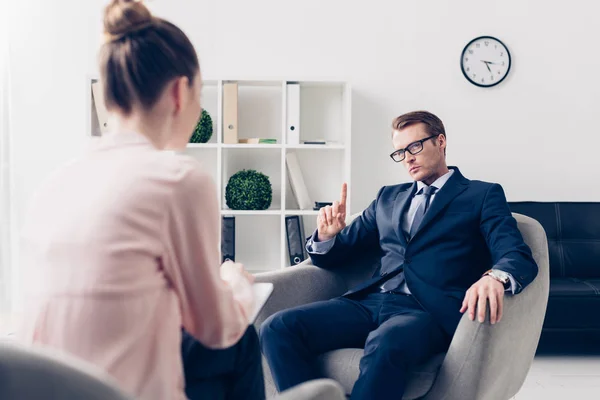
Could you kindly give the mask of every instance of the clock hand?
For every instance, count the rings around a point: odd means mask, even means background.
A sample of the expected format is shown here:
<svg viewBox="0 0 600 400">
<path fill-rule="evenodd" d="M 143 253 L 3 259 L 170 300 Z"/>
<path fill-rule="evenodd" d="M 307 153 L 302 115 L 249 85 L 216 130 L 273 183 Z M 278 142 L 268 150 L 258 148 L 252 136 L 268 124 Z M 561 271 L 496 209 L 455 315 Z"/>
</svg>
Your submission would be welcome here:
<svg viewBox="0 0 600 400">
<path fill-rule="evenodd" d="M 486 66 L 489 72 L 492 73 L 492 72 L 489 66 L 490 62 L 485 61 L 481 60 Z"/>
</svg>

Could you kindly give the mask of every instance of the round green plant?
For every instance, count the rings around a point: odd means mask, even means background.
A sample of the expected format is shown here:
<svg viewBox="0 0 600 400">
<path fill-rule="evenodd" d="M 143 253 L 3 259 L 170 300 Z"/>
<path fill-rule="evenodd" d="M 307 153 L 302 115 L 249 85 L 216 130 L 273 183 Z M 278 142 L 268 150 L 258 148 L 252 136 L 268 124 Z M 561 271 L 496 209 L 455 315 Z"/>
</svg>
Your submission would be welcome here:
<svg viewBox="0 0 600 400">
<path fill-rule="evenodd" d="M 226 203 L 229 208 L 233 210 L 264 210 L 268 208 L 272 201 L 272 187 L 268 177 L 263 173 L 252 170 L 242 170 L 231 176 L 226 187 L 225 196 Z"/>
<path fill-rule="evenodd" d="M 199 120 L 190 139 L 190 143 L 205 143 L 209 141 L 212 136 L 213 132 L 213 124 L 212 119 L 210 115 L 207 111 L 203 109 Z"/>
</svg>

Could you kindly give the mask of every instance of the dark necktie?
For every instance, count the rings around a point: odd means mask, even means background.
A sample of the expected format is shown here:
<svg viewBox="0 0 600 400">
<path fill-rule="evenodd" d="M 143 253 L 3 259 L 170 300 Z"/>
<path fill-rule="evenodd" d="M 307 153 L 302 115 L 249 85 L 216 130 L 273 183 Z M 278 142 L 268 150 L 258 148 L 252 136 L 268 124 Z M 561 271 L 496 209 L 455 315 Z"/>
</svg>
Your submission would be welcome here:
<svg viewBox="0 0 600 400">
<path fill-rule="evenodd" d="M 437 188 L 433 186 L 426 186 L 419 191 L 414 199 L 419 201 L 419 204 L 415 213 L 412 224 L 410 228 L 409 237 L 412 238 L 415 234 L 419 228 L 429 207 L 431 196 L 436 192 Z"/>
<path fill-rule="evenodd" d="M 410 230 L 409 237 L 412 238 L 417 231 L 428 209 L 430 203 L 431 197 L 435 192 L 437 188 L 433 186 L 426 186 L 417 193 L 413 200 L 419 202 Z M 401 285 L 404 280 L 404 273 L 402 271 L 384 283 L 380 288 L 382 292 L 386 292 L 396 290 Z"/>
</svg>

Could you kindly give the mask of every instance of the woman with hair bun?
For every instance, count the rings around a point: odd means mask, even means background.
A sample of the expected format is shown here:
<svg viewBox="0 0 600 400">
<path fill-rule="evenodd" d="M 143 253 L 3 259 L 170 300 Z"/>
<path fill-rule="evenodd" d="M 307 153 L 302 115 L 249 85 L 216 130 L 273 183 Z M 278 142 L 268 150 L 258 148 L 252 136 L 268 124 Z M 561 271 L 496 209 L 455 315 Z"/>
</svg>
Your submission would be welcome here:
<svg viewBox="0 0 600 400">
<path fill-rule="evenodd" d="M 105 41 L 99 56 L 100 79 L 107 109 L 115 116 L 115 132 L 99 138 L 90 151 L 59 170 L 43 185 L 34 197 L 23 230 L 23 257 L 29 270 L 27 286 L 31 292 L 26 305 L 24 338 L 27 342 L 57 348 L 97 365 L 112 375 L 125 390 L 140 399 L 155 400 L 195 398 L 215 399 L 228 398 L 261 399 L 265 397 L 260 352 L 256 330 L 248 323 L 253 305 L 252 278 L 239 264 L 225 263 L 219 268 L 219 239 L 220 220 L 216 189 L 211 177 L 195 160 L 183 155 L 176 156 L 162 150 L 186 147 L 201 112 L 200 98 L 201 80 L 198 58 L 191 42 L 181 30 L 170 22 L 153 16 L 141 1 L 114 0 L 106 7 L 104 18 Z"/>
</svg>

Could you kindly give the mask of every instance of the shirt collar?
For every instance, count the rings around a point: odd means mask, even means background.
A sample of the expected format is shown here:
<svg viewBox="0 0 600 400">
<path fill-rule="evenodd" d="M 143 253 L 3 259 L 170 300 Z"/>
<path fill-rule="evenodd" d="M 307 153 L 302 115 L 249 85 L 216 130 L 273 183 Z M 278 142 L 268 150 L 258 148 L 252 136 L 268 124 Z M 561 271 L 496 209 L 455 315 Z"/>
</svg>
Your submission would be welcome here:
<svg viewBox="0 0 600 400">
<path fill-rule="evenodd" d="M 451 169 L 447 173 L 441 176 L 430 185 L 433 186 L 437 188 L 437 191 L 441 190 L 441 189 L 448 180 L 452 175 L 454 171 L 455 170 Z M 417 181 L 417 193 L 422 189 L 427 186 L 429 186 L 420 181 Z"/>
</svg>

